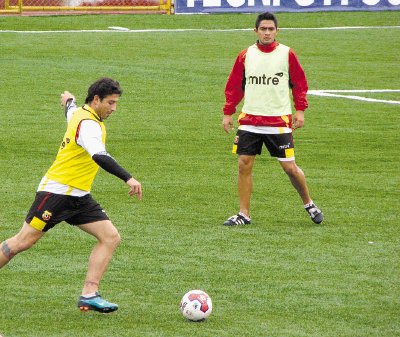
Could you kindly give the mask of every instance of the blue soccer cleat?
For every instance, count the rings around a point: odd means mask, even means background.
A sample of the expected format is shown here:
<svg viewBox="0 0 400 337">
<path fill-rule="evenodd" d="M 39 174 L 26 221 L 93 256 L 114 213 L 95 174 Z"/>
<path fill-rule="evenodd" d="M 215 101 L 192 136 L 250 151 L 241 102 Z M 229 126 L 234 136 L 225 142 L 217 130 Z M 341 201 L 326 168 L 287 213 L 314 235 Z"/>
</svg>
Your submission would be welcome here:
<svg viewBox="0 0 400 337">
<path fill-rule="evenodd" d="M 118 309 L 118 305 L 113 303 L 111 303 L 103 299 L 97 291 L 94 296 L 86 298 L 87 297 L 80 296 L 77 306 L 79 307 L 81 311 L 87 311 L 92 310 L 97 311 L 103 313 L 110 313 L 117 310 Z"/>
</svg>

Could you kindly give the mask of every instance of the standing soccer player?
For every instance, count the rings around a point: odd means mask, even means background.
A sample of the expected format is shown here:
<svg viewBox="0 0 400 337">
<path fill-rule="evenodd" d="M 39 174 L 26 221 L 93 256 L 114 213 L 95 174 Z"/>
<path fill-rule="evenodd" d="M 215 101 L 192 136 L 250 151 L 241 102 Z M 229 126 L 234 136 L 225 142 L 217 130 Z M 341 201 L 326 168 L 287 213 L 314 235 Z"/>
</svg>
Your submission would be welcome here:
<svg viewBox="0 0 400 337">
<path fill-rule="evenodd" d="M 256 43 L 241 52 L 237 58 L 226 84 L 225 92 L 226 102 L 223 109 L 224 116 L 222 122 L 224 130 L 228 133 L 233 129 L 233 123 L 232 116 L 235 112 L 237 106 L 244 97 L 244 102 L 242 111 L 238 117 L 239 126 L 233 149 L 238 155 L 238 188 L 240 203 L 240 212 L 223 222 L 226 227 L 251 223 L 250 212 L 250 201 L 252 190 L 252 173 L 256 155 L 260 155 L 264 143 L 272 157 L 276 157 L 302 200 L 304 207 L 314 223 L 321 223 L 324 217 L 322 212 L 314 203 L 310 197 L 304 173 L 295 163 L 294 148 L 292 130 L 300 128 L 304 125 L 304 111 L 308 106 L 306 96 L 308 87 L 305 75 L 297 57 L 293 50 L 275 40 L 278 30 L 278 23 L 274 14 L 266 12 L 257 17 L 254 31 L 258 38 Z M 296 112 L 292 120 L 290 89 L 292 93 Z"/>
<path fill-rule="evenodd" d="M 4 266 L 17 254 L 30 248 L 50 229 L 60 222 L 64 221 L 94 236 L 98 240 L 89 258 L 88 270 L 81 295 L 78 301 L 78 306 L 82 311 L 93 310 L 104 313 L 112 312 L 118 309 L 118 305 L 104 300 L 98 292 L 100 281 L 120 241 L 120 235 L 115 227 L 99 204 L 93 199 L 90 193 L 92 183 L 100 167 L 121 179 L 129 186 L 129 195 L 142 199 L 142 188 L 140 183 L 136 180 L 108 154 L 105 147 L 106 131 L 104 122 L 116 109 L 122 90 L 118 82 L 108 78 L 101 78 L 89 87 L 85 103 L 80 109 L 75 106 L 75 97 L 67 91 L 61 94 L 61 105 L 65 107 L 65 113 L 68 123 L 66 132 L 54 162 L 40 182 L 36 196 L 23 225 L 19 233 L 1 243 L 0 256 L 0 269 Z"/>
</svg>

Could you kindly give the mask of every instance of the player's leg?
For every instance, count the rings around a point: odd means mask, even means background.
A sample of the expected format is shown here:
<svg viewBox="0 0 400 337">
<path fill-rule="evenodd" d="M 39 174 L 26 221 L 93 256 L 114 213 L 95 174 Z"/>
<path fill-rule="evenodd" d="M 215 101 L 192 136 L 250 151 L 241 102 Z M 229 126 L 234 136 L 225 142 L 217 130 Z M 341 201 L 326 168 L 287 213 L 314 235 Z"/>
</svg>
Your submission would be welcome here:
<svg viewBox="0 0 400 337">
<path fill-rule="evenodd" d="M 24 223 L 19 233 L 0 244 L 0 268 L 7 264 L 15 255 L 30 248 L 50 229 L 63 220 L 58 214 L 63 208 L 65 195 L 63 196 L 46 192 L 37 193 L 34 201 L 28 213 Z"/>
<path fill-rule="evenodd" d="M 240 212 L 250 218 L 250 202 L 253 184 L 253 180 L 252 173 L 255 160 L 255 156 L 245 155 L 239 155 L 238 162 L 238 189 L 240 205 Z"/>
<path fill-rule="evenodd" d="M 0 268 L 2 267 L 10 261 L 12 257 L 21 252 L 28 249 L 40 239 L 48 229 L 54 226 L 57 222 L 56 216 L 58 209 L 62 204 L 58 195 L 46 192 L 37 192 L 35 198 L 27 215 L 24 223 L 19 233 L 1 244 L 0 263 Z"/>
<path fill-rule="evenodd" d="M 84 286 L 82 290 L 82 294 L 92 293 L 98 291 L 99 284 L 103 275 L 105 272 L 111 260 L 112 256 L 120 241 L 120 236 L 117 230 L 110 220 L 105 220 L 77 226 L 82 230 L 92 235 L 97 239 L 97 243 L 94 247 L 89 258 L 88 270 Z"/>
<path fill-rule="evenodd" d="M 263 145 L 262 137 L 258 134 L 241 130 L 238 130 L 234 147 L 237 146 L 238 162 L 238 189 L 240 208 L 239 213 L 228 218 L 224 223 L 225 226 L 233 226 L 247 224 L 251 224 L 250 213 L 250 203 L 253 183 L 252 174 L 256 154 L 261 154 L 262 145 Z"/>
<path fill-rule="evenodd" d="M 280 164 L 285 173 L 287 174 L 292 184 L 298 193 L 303 202 L 303 204 L 307 204 L 311 202 L 311 200 L 308 189 L 304 173 L 301 168 L 296 165 L 295 160 L 289 161 L 279 161 Z"/>
<path fill-rule="evenodd" d="M 28 249 L 34 245 L 45 233 L 32 227 L 25 221 L 20 231 L 14 236 L 8 239 L 1 243 L 0 258 L 0 269 L 4 266 L 17 254 Z"/>
<path fill-rule="evenodd" d="M 298 193 L 303 202 L 304 207 L 308 213 L 314 223 L 321 223 L 323 220 L 323 214 L 319 208 L 314 204 L 310 196 L 304 173 L 301 168 L 297 166 L 294 159 L 289 161 L 285 161 L 279 160 L 280 165 L 284 171 L 288 176 L 292 184 Z"/>
<path fill-rule="evenodd" d="M 117 230 L 110 220 L 103 220 L 77 226 L 80 229 L 94 236 L 97 240 L 97 242 L 93 249 L 89 258 L 88 269 L 84 285 L 82 291 L 82 295 L 79 300 L 78 305 L 82 310 L 94 310 L 105 313 L 111 312 L 118 309 L 118 305 L 106 301 L 102 299 L 98 292 L 100 282 L 110 262 L 114 252 L 120 241 L 120 236 Z"/>
<path fill-rule="evenodd" d="M 250 203 L 253 183 L 252 176 L 252 172 L 255 160 L 255 155 L 239 155 L 238 160 L 238 184 L 239 204 L 240 209 L 238 214 L 234 215 L 227 219 L 224 223 L 225 226 L 233 226 L 247 224 L 251 224 L 250 215 Z"/>
<path fill-rule="evenodd" d="M 250 223 L 250 205 L 253 183 L 253 171 L 256 155 L 260 155 L 262 151 L 263 141 L 263 137 L 261 134 L 240 130 L 236 133 L 239 138 L 237 142 L 238 164 L 238 191 L 240 203 L 240 210 L 239 214 L 243 215 L 245 220 L 249 220 L 248 223 Z"/>
<path fill-rule="evenodd" d="M 292 184 L 298 193 L 303 202 L 305 210 L 306 210 L 314 223 L 321 223 L 323 220 L 323 214 L 313 202 L 310 196 L 304 173 L 296 164 L 294 154 L 294 145 L 292 133 L 283 133 L 279 134 L 275 134 L 265 135 L 265 143 L 272 157 L 277 157 L 282 168 L 289 178 Z"/>
</svg>

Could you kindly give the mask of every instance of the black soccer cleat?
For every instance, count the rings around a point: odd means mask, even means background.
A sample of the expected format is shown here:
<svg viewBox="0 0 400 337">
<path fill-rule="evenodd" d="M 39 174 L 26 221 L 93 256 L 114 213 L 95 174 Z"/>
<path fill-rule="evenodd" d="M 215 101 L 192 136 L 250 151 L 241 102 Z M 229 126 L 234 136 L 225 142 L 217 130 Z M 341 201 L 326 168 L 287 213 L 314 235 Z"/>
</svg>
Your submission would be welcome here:
<svg viewBox="0 0 400 337">
<path fill-rule="evenodd" d="M 314 223 L 319 224 L 324 220 L 324 216 L 321 210 L 313 203 L 309 207 L 305 208 L 311 219 Z"/>
<path fill-rule="evenodd" d="M 223 225 L 226 226 L 235 226 L 240 225 L 251 224 L 251 219 L 243 214 L 239 212 L 238 214 L 234 215 L 226 220 Z"/>
</svg>

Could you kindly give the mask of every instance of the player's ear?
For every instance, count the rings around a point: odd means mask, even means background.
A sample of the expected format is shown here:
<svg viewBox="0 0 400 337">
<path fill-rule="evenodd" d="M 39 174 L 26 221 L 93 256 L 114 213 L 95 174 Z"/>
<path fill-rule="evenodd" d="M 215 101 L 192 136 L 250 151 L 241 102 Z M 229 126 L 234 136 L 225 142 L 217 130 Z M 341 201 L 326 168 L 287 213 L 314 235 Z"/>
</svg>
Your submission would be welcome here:
<svg viewBox="0 0 400 337">
<path fill-rule="evenodd" d="M 94 95 L 93 99 L 93 103 L 98 104 L 100 101 L 100 97 L 98 95 Z"/>
</svg>

